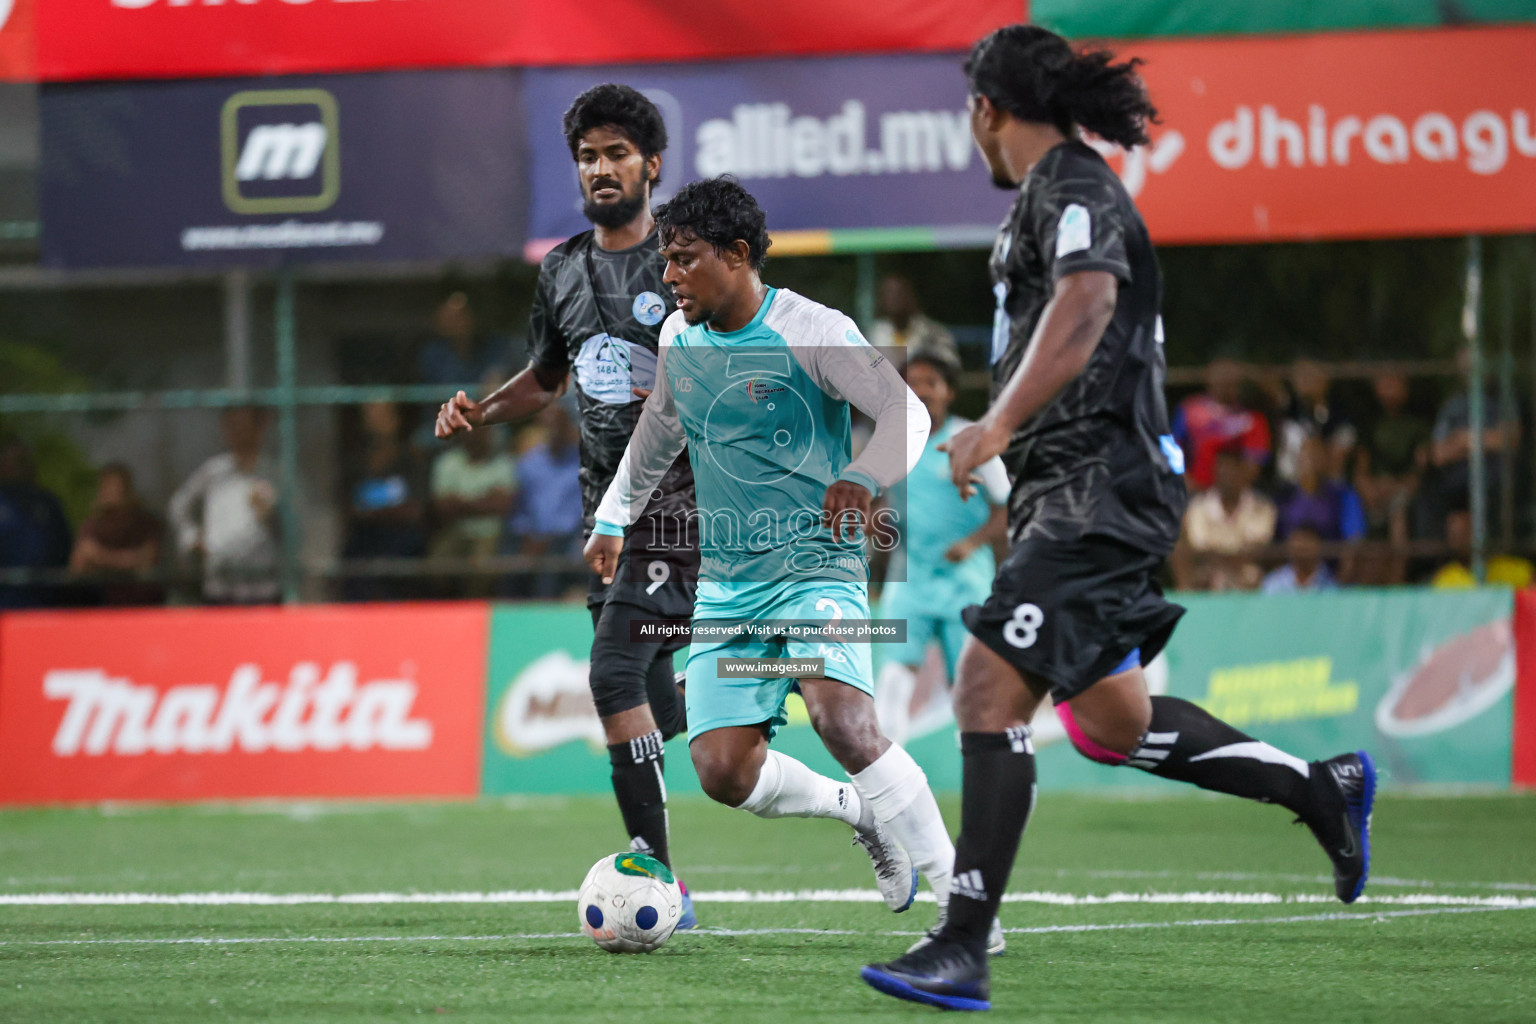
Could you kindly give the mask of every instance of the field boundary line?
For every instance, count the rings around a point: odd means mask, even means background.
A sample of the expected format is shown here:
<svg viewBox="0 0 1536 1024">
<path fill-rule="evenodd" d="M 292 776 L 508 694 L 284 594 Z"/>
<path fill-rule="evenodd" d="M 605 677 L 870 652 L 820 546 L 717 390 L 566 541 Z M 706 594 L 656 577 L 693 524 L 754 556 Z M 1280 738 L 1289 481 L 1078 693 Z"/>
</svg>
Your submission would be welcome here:
<svg viewBox="0 0 1536 1024">
<path fill-rule="evenodd" d="M 196 936 L 177 937 L 28 940 L 0 940 L 0 947 L 227 945 L 476 942 L 584 939 L 584 934 L 574 931 L 455 936 L 443 935 L 409 936 Z M 1264 926 L 1283 924 L 1360 921 L 1380 922 L 1392 919 L 1474 913 L 1500 913 L 1534 907 L 1478 907 L 1442 907 L 1359 913 L 1336 912 L 1278 917 L 1201 919 L 1181 921 L 1131 922 L 1004 928 L 1008 935 L 1031 935 L 1203 927 Z M 786 935 L 853 936 L 905 938 L 925 934 L 919 931 L 800 928 L 740 929 L 702 928 L 681 937 L 746 937 Z"/>
<path fill-rule="evenodd" d="M 146 893 L 0 893 L 0 908 L 28 906 L 267 906 L 427 904 L 544 904 L 574 902 L 578 891 L 537 889 L 475 892 L 271 893 L 249 892 Z M 1322 894 L 1298 893 L 1202 891 L 1178 892 L 1113 892 L 1105 894 L 1080 894 L 1037 890 L 1005 893 L 1002 902 L 1071 907 L 1119 905 L 1249 905 L 1334 904 L 1335 897 Z M 883 898 L 874 889 L 754 890 L 693 891 L 691 896 L 700 903 L 768 904 L 783 903 L 880 903 Z M 1483 907 L 1505 909 L 1536 909 L 1536 897 L 1505 895 L 1455 895 L 1439 893 L 1413 893 L 1361 897 L 1355 906 Z M 919 894 L 919 901 L 934 902 L 931 893 Z"/>
</svg>

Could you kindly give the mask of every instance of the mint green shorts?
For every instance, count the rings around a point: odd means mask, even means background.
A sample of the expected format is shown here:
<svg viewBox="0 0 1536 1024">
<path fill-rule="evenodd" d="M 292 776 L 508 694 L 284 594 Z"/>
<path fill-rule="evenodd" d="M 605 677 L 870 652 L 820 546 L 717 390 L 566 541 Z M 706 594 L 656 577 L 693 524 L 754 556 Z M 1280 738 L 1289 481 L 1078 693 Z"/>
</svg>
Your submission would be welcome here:
<svg viewBox="0 0 1536 1024">
<path fill-rule="evenodd" d="M 768 723 L 771 735 L 787 722 L 786 701 L 799 682 L 792 678 L 722 678 L 717 667 L 720 658 L 823 658 L 826 677 L 849 684 L 869 695 L 874 694 L 870 643 L 825 642 L 779 636 L 752 636 L 720 641 L 695 642 L 688 648 L 686 699 L 690 739 L 714 729 Z M 820 580 L 740 585 L 699 582 L 693 619 L 822 621 L 870 619 L 866 584 Z"/>
<path fill-rule="evenodd" d="M 955 678 L 960 652 L 969 633 L 960 617 L 961 604 L 945 609 L 935 608 L 933 602 L 925 599 L 923 586 L 914 583 L 892 582 L 884 586 L 877 616 L 883 620 L 904 620 L 906 624 L 906 640 L 901 643 L 883 643 L 878 646 L 877 653 L 882 664 L 893 662 L 911 666 L 921 665 L 926 659 L 928 645 L 936 643 L 941 646 L 951 684 Z M 974 603 L 980 603 L 987 598 L 983 593 Z"/>
</svg>

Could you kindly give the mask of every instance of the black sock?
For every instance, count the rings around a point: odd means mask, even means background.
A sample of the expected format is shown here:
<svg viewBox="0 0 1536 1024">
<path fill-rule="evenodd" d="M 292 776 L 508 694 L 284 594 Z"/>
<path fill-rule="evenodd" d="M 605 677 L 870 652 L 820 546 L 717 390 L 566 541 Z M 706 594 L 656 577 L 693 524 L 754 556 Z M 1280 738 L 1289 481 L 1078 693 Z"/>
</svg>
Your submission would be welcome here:
<svg viewBox="0 0 1536 1024">
<path fill-rule="evenodd" d="M 1157 696 L 1151 698 L 1153 711 L 1150 728 L 1126 764 L 1166 778 L 1191 783 L 1202 788 L 1264 802 L 1282 805 L 1300 814 L 1312 803 L 1308 764 L 1233 728 L 1192 703 L 1175 697 Z"/>
<path fill-rule="evenodd" d="M 653 661 L 646 675 L 646 684 L 647 699 L 655 721 L 664 741 L 687 730 L 686 706 L 683 695 L 677 684 L 678 674 L 674 671 L 671 653 L 663 653 Z"/>
<path fill-rule="evenodd" d="M 961 831 L 956 846 L 956 860 L 944 932 L 982 950 L 1004 892 L 1025 825 L 1035 802 L 1036 772 L 1034 750 L 1026 727 L 1015 727 L 1001 733 L 962 733 L 960 737 L 963 769 Z"/>
<path fill-rule="evenodd" d="M 608 746 L 612 770 L 612 784 L 633 850 L 652 855 L 670 868 L 666 795 L 663 777 L 664 755 L 662 735 L 659 730 L 623 743 Z"/>
</svg>

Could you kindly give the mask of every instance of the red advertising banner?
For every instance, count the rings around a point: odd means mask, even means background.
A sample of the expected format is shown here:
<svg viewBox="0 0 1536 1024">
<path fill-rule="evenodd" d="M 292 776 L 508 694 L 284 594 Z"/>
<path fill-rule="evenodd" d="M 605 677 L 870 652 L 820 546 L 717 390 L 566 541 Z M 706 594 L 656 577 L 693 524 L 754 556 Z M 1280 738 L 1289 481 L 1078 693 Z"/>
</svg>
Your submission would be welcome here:
<svg viewBox="0 0 1536 1024">
<path fill-rule="evenodd" d="M 34 24 L 35 0 L 0 0 L 0 81 L 30 81 L 36 78 L 35 59 Z"/>
<path fill-rule="evenodd" d="M 1118 51 L 1145 59 L 1143 74 L 1163 118 L 1151 129 L 1152 145 L 1115 159 L 1157 242 L 1186 243 L 1439 235 L 1536 230 L 1536 26 L 1513 27 L 1125 43 Z"/>
<path fill-rule="evenodd" d="M 484 604 L 18 613 L 0 616 L 0 803 L 39 803 L 134 799 L 171 800 L 264 797 L 470 796 L 479 790 L 488 609 Z"/>
<path fill-rule="evenodd" d="M 1516 787 L 1536 787 L 1536 590 L 1524 590 L 1515 594 L 1514 630 L 1516 643 L 1517 671 L 1514 695 L 1513 721 L 1512 782 Z"/>
<path fill-rule="evenodd" d="M 614 0 L 599 4 L 538 3 L 527 0 L 151 0 L 49 0 L 38 8 L 37 73 L 46 81 L 118 78 L 158 78 L 471 66 L 523 66 L 715 59 L 771 55 L 945 50 L 966 47 L 990 29 L 1025 18 L 1025 4 L 1016 0 L 966 0 L 942 4 L 924 0 L 886 0 L 875 15 L 862 0 L 783 0 L 770 4 L 731 0 Z"/>
</svg>

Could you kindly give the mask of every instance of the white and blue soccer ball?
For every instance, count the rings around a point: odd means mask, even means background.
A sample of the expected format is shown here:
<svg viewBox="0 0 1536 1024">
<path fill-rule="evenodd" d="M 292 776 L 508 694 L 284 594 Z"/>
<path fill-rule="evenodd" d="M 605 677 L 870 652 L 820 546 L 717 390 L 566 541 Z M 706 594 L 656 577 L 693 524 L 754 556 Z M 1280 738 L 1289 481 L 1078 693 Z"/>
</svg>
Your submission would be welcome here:
<svg viewBox="0 0 1536 1024">
<path fill-rule="evenodd" d="M 679 885 L 669 869 L 654 857 L 642 853 L 624 852 L 603 857 L 589 870 L 579 890 L 577 909 L 582 930 L 601 948 L 616 953 L 648 953 L 664 945 L 675 929 L 682 913 L 682 895 Z"/>
</svg>

